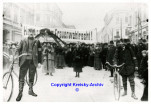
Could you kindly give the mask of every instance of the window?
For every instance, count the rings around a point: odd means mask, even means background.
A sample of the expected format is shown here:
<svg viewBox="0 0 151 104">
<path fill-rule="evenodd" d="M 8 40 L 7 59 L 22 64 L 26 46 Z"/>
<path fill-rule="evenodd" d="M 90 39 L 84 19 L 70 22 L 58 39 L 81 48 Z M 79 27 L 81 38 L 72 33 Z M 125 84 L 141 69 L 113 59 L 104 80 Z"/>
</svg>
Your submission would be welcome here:
<svg viewBox="0 0 151 104">
<path fill-rule="evenodd" d="M 116 36 L 119 37 L 119 30 L 116 30 Z"/>
<path fill-rule="evenodd" d="M 132 16 L 130 16 L 129 19 L 129 24 L 131 27 L 132 23 Z"/>
<path fill-rule="evenodd" d="M 73 32 L 73 39 L 75 39 L 75 34 Z"/>
<path fill-rule="evenodd" d="M 145 32 L 144 30 L 143 35 L 146 35 L 146 31 Z"/>
<path fill-rule="evenodd" d="M 81 40 L 83 40 L 83 32 L 81 35 Z"/>
</svg>

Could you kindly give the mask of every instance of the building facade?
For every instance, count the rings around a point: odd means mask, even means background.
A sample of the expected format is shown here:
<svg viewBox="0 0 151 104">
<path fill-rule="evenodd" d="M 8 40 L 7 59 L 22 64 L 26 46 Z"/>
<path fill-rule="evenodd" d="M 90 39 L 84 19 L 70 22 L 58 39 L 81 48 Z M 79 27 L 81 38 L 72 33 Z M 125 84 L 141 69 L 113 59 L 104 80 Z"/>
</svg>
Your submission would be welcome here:
<svg viewBox="0 0 151 104">
<path fill-rule="evenodd" d="M 24 24 L 33 25 L 34 23 L 34 19 L 33 10 L 30 6 L 26 5 L 24 5 L 17 3 L 18 4 L 14 3 L 4 3 L 3 6 L 3 42 L 15 41 L 19 41 L 22 37 L 23 36 L 22 32 L 22 28 Z"/>
<path fill-rule="evenodd" d="M 10 42 L 14 41 L 15 42 L 19 42 L 22 38 L 28 34 L 28 29 L 30 28 L 35 29 L 35 34 L 38 34 L 40 29 L 43 28 L 61 28 L 65 27 L 65 25 L 62 21 L 62 13 L 59 7 L 54 3 L 49 4 L 39 3 L 34 4 L 32 3 L 3 3 L 3 42 Z"/>
<path fill-rule="evenodd" d="M 134 23 L 133 21 L 133 24 L 132 29 L 131 29 L 129 34 L 131 39 L 133 43 L 137 43 L 139 39 L 144 39 L 148 41 L 148 8 L 147 4 L 136 4 L 135 8 L 133 10 L 133 15 L 132 15 Z"/>
<path fill-rule="evenodd" d="M 125 10 L 117 10 L 115 11 L 111 11 L 107 13 L 104 19 L 104 21 L 105 25 L 103 29 L 102 29 L 100 34 L 103 36 L 101 36 L 102 38 L 102 42 L 106 43 L 112 40 L 115 41 L 120 39 L 127 38 L 128 36 L 128 30 L 131 26 L 132 28 L 132 16 L 131 18 L 132 12 Z"/>
<path fill-rule="evenodd" d="M 137 43 L 139 39 L 143 38 L 144 39 L 148 39 L 148 23 L 146 21 L 148 18 L 147 6 L 144 4 L 136 4 L 134 5 L 133 5 L 128 8 L 120 9 L 116 9 L 108 12 L 104 18 L 104 26 L 98 34 L 99 41 L 104 43 L 108 42 L 112 40 L 114 41 L 125 38 L 129 38 L 133 43 Z"/>
<path fill-rule="evenodd" d="M 63 13 L 62 12 L 58 6 L 57 4 L 53 3 L 36 3 L 35 5 L 34 3 L 34 7 L 35 13 L 34 11 L 35 15 L 35 26 L 43 28 L 47 27 L 48 28 L 65 28 L 64 23 L 62 21 L 62 17 Z"/>
</svg>

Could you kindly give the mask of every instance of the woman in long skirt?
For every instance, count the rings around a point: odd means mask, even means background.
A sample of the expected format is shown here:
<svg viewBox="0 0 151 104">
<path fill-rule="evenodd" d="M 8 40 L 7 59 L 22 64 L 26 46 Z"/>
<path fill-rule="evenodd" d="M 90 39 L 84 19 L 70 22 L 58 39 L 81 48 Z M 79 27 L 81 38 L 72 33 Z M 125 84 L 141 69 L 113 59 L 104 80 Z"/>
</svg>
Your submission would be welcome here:
<svg viewBox="0 0 151 104">
<path fill-rule="evenodd" d="M 78 44 L 77 47 L 75 49 L 73 53 L 74 53 L 73 56 L 74 54 L 73 59 L 73 68 L 75 73 L 76 71 L 76 76 L 74 77 L 80 77 L 80 72 L 82 72 L 82 66 L 83 68 L 82 59 L 82 55 L 81 50 Z"/>
<path fill-rule="evenodd" d="M 47 74 L 45 75 L 49 75 L 49 73 L 52 77 L 53 75 L 51 74 L 55 72 L 54 58 L 54 50 L 53 46 L 48 43 L 46 48 L 44 49 L 43 53 L 44 57 L 43 66 L 43 71 Z"/>
</svg>

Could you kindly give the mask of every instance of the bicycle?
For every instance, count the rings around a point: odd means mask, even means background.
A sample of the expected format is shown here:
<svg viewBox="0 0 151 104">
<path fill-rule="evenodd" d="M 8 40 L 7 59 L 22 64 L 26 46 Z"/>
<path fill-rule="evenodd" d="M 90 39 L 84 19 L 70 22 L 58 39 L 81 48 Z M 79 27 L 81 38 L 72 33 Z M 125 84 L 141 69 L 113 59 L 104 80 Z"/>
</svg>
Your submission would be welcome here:
<svg viewBox="0 0 151 104">
<path fill-rule="evenodd" d="M 9 71 L 5 73 L 4 72 L 3 79 L 3 89 L 4 93 L 6 90 L 11 91 L 9 93 L 5 93 L 5 94 L 9 94 L 5 96 L 8 98 L 4 99 L 4 101 L 8 101 L 6 102 L 10 101 L 11 98 L 13 93 L 14 85 L 13 77 L 12 73 L 14 73 L 17 78 L 19 79 L 19 76 L 15 73 L 14 69 L 14 65 L 18 63 L 15 63 L 15 61 L 19 58 L 24 55 L 25 55 L 27 54 L 22 54 L 17 57 L 13 56 L 12 59 L 12 61 L 9 67 Z M 10 55 L 4 52 L 3 55 L 5 57 L 8 59 L 11 59 Z M 34 81 L 34 84 L 32 85 L 35 85 L 37 81 L 38 75 L 37 74 L 37 70 L 35 76 L 36 77 Z M 29 87 L 29 82 L 27 74 L 25 80 L 25 81 Z"/>
<path fill-rule="evenodd" d="M 113 67 L 114 75 L 113 73 L 114 79 L 114 94 L 115 100 L 119 100 L 120 98 L 121 82 L 120 84 L 121 81 L 120 80 L 120 75 L 119 74 L 120 68 L 124 66 L 125 64 L 124 62 L 123 64 L 116 66 L 118 65 L 111 65 L 108 61 L 106 64 L 110 66 L 112 69 Z"/>
</svg>

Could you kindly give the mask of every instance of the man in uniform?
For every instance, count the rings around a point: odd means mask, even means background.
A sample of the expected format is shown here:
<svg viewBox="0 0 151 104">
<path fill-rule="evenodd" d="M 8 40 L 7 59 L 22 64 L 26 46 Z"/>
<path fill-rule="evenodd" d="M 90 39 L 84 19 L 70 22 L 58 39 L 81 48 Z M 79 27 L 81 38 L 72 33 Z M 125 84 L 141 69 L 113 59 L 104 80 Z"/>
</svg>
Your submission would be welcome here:
<svg viewBox="0 0 151 104">
<path fill-rule="evenodd" d="M 20 101 L 22 97 L 22 95 L 24 84 L 24 79 L 27 73 L 27 72 L 29 68 L 29 90 L 28 94 L 36 97 L 38 95 L 33 92 L 33 86 L 34 78 L 36 71 L 36 67 L 41 64 L 37 64 L 40 63 L 41 63 L 41 46 L 40 41 L 36 40 L 34 37 L 32 31 L 33 33 L 32 29 L 29 29 L 29 33 L 28 38 L 26 38 L 22 40 L 21 41 L 17 50 L 19 55 L 23 55 L 19 58 L 19 64 L 20 68 L 19 73 L 19 93 L 16 99 L 16 101 Z"/>
</svg>

